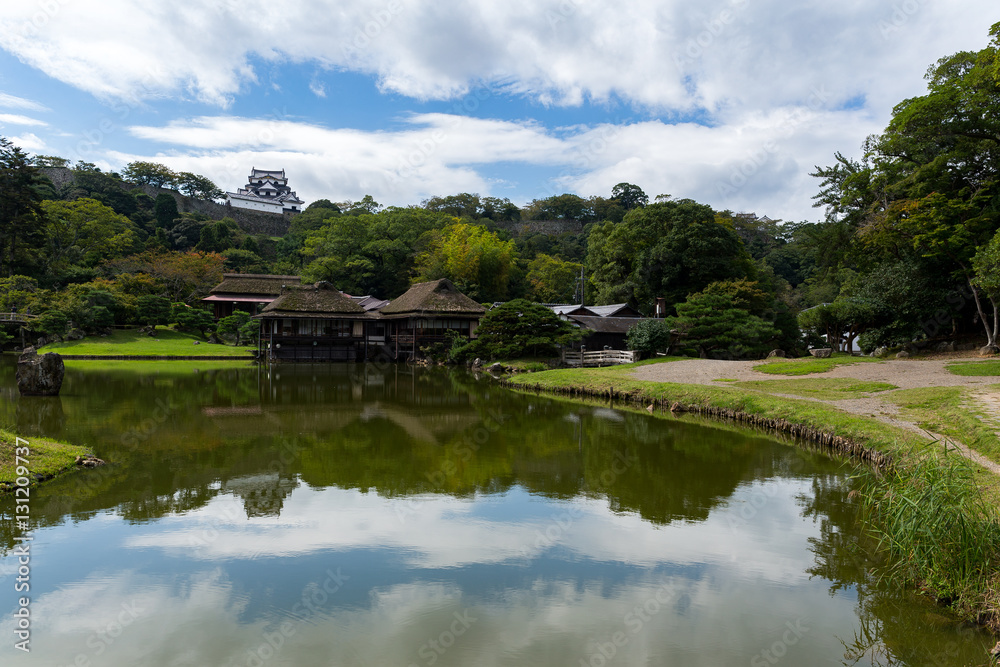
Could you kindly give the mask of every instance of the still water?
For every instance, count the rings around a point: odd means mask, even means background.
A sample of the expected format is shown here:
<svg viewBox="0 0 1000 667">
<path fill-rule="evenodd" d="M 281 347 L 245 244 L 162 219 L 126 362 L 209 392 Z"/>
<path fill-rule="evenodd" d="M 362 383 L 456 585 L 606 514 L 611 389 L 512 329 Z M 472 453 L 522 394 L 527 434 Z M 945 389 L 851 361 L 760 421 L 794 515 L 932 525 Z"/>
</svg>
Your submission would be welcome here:
<svg viewBox="0 0 1000 667">
<path fill-rule="evenodd" d="M 993 641 L 918 598 L 876 585 L 848 497 L 852 467 L 816 451 L 721 425 L 515 394 L 465 372 L 337 365 L 274 367 L 147 363 L 116 368 L 105 362 L 69 362 L 60 398 L 18 398 L 11 358 L 0 361 L 0 421 L 28 437 L 45 436 L 88 445 L 110 465 L 58 479 L 37 490 L 31 500 L 31 653 L 14 650 L 15 576 L 13 501 L 0 499 L 0 633 L 1 665 L 389 666 L 508 665 L 980 665 Z"/>
</svg>

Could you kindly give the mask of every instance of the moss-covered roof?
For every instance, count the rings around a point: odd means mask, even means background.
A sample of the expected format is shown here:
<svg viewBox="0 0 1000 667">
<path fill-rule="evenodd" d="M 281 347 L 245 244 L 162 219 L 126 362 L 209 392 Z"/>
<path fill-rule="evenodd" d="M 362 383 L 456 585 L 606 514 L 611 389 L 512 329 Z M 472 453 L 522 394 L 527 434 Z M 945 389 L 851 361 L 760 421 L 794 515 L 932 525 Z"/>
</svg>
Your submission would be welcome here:
<svg viewBox="0 0 1000 667">
<path fill-rule="evenodd" d="M 260 312 L 262 316 L 287 316 L 291 317 L 347 315 L 354 316 L 365 316 L 365 310 L 351 299 L 327 282 L 320 282 L 313 285 L 293 285 L 285 286 L 278 297 Z"/>
<path fill-rule="evenodd" d="M 415 284 L 405 293 L 381 309 L 382 315 L 401 315 L 415 313 L 463 315 L 482 315 L 487 311 L 484 307 L 461 292 L 447 278 Z"/>
<path fill-rule="evenodd" d="M 223 281 L 209 292 L 212 293 L 262 295 L 275 296 L 281 293 L 282 285 L 298 285 L 301 281 L 298 276 L 255 274 L 225 273 L 223 277 Z"/>
</svg>

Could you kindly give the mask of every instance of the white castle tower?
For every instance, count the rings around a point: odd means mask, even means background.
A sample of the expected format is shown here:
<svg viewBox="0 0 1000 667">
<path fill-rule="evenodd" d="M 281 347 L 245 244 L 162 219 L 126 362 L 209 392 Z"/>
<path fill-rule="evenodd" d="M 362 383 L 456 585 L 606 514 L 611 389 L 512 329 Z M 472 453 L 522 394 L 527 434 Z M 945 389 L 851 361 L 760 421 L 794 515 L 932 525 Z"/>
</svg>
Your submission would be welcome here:
<svg viewBox="0 0 1000 667">
<path fill-rule="evenodd" d="M 284 170 L 259 170 L 253 167 L 246 187 L 240 188 L 234 193 L 226 192 L 227 203 L 235 207 L 263 211 L 280 214 L 287 212 L 300 212 L 300 205 L 304 203 L 288 185 Z"/>
</svg>

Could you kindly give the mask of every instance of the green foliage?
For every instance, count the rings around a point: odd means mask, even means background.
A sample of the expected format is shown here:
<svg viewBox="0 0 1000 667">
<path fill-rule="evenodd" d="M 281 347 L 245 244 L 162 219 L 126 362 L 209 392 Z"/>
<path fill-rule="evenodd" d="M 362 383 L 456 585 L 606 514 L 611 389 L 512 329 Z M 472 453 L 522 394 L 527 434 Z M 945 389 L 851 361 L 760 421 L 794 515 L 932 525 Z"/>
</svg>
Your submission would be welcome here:
<svg viewBox="0 0 1000 667">
<path fill-rule="evenodd" d="M 612 190 L 612 200 L 627 211 L 637 208 L 645 207 L 648 204 L 649 198 L 640 187 L 626 182 L 622 182 L 614 186 Z"/>
<path fill-rule="evenodd" d="M 939 598 L 956 601 L 959 613 L 968 613 L 971 607 L 980 603 L 975 597 L 988 589 L 994 580 L 996 564 L 1000 558 L 1000 526 L 995 507 L 984 497 L 972 465 L 945 444 L 943 455 L 930 448 L 920 455 L 911 455 L 881 475 L 869 472 L 859 474 L 858 485 L 864 517 L 873 530 L 880 546 L 891 558 L 886 575 L 916 583 Z"/>
<path fill-rule="evenodd" d="M 70 272 L 72 266 L 93 267 L 101 262 L 126 255 L 138 249 L 138 237 L 135 226 L 129 219 L 94 199 L 84 198 L 69 202 L 57 201 L 46 201 L 42 204 L 47 220 L 44 269 L 52 281 L 59 282 Z"/>
<path fill-rule="evenodd" d="M 153 295 L 146 295 L 138 298 L 137 309 L 137 319 L 140 323 L 152 326 L 169 324 L 171 316 L 171 306 L 170 301 L 166 297 Z"/>
<path fill-rule="evenodd" d="M 176 177 L 176 181 L 177 189 L 187 196 L 198 199 L 209 200 L 221 199 L 225 194 L 216 184 L 206 177 L 188 172 L 180 172 Z"/>
<path fill-rule="evenodd" d="M 490 310 L 482 319 L 476 333 L 477 337 L 459 350 L 455 355 L 459 360 L 477 357 L 488 359 L 510 359 L 528 356 L 535 357 L 557 354 L 558 346 L 567 345 L 580 339 L 579 330 L 559 317 L 549 308 L 521 299 L 515 299 Z"/>
<path fill-rule="evenodd" d="M 320 209 L 325 209 L 333 211 L 339 214 L 341 210 L 339 206 L 328 199 L 318 199 L 309 204 L 306 208 L 305 211 Z"/>
<path fill-rule="evenodd" d="M 463 223 L 455 223 L 429 235 L 430 240 L 425 251 L 417 257 L 417 282 L 444 278 L 448 278 L 463 292 L 475 300 L 483 302 L 497 301 L 507 298 L 510 278 L 517 255 L 513 241 L 503 241 L 483 226 Z"/>
<path fill-rule="evenodd" d="M 166 193 L 161 193 L 157 195 L 154 204 L 154 214 L 157 227 L 166 229 L 172 227 L 174 221 L 178 216 L 178 211 L 176 201 L 173 196 Z"/>
<path fill-rule="evenodd" d="M 178 175 L 166 166 L 158 163 L 143 161 L 135 161 L 127 165 L 122 171 L 122 175 L 127 181 L 142 185 L 149 185 L 153 187 L 172 187 L 177 183 Z"/>
<path fill-rule="evenodd" d="M 687 199 L 653 204 L 630 211 L 620 224 L 606 223 L 595 225 L 589 236 L 587 264 L 598 292 L 598 303 L 627 302 L 639 305 L 640 310 L 649 312 L 656 297 L 665 297 L 669 308 L 715 281 L 755 277 L 755 268 L 740 239 L 732 229 L 715 221 L 715 213 L 708 207 Z"/>
<path fill-rule="evenodd" d="M 388 298 L 398 296 L 408 289 L 414 265 L 414 253 L 428 246 L 430 236 L 427 232 L 440 229 L 455 220 L 447 216 L 416 208 L 403 209 L 392 207 L 375 215 L 339 216 L 330 210 L 318 209 L 297 215 L 292 220 L 293 235 L 303 239 L 302 254 L 311 260 L 303 272 L 304 282 L 328 281 L 349 294 L 373 294 Z M 282 244 L 278 248 L 279 258 L 298 255 L 296 249 Z"/>
<path fill-rule="evenodd" d="M 0 275 L 13 275 L 17 273 L 30 273 L 43 246 L 45 214 L 41 204 L 42 196 L 32 187 L 38 171 L 32 166 L 27 154 L 4 137 L 0 137 Z"/>
<path fill-rule="evenodd" d="M 215 328 L 215 321 L 211 312 L 205 309 L 198 307 L 192 307 L 182 303 L 174 303 L 172 307 L 172 313 L 171 317 L 172 321 L 176 322 L 178 330 L 195 332 L 205 335 L 205 333 Z"/>
<path fill-rule="evenodd" d="M 663 319 L 644 319 L 639 321 L 628 330 L 626 340 L 628 349 L 653 354 L 659 352 L 667 352 L 672 340 L 672 333 L 668 322 Z"/>
<path fill-rule="evenodd" d="M 268 269 L 267 263 L 257 254 L 243 249 L 235 249 L 231 248 L 222 252 L 222 255 L 225 259 L 225 268 L 227 272 L 248 273 L 266 273 Z"/>
<path fill-rule="evenodd" d="M 477 194 L 461 193 L 443 197 L 432 197 L 422 203 L 423 207 L 429 210 L 468 220 L 475 220 L 486 219 L 496 221 L 515 221 L 520 219 L 520 209 L 507 198 L 487 197 L 482 198 Z"/>
<path fill-rule="evenodd" d="M 772 347 L 780 332 L 765 320 L 735 306 L 731 297 L 722 294 L 697 293 L 676 306 L 678 316 L 666 319 L 670 328 L 679 330 L 680 344 L 694 346 L 702 356 L 727 359 L 760 358 Z"/>
<path fill-rule="evenodd" d="M 53 309 L 46 312 L 31 322 L 31 330 L 48 335 L 62 335 L 67 332 L 69 324 L 69 318 L 67 314 L 57 309 Z"/>
<path fill-rule="evenodd" d="M 546 254 L 538 254 L 528 265 L 528 270 L 526 278 L 529 286 L 529 298 L 535 301 L 543 303 L 569 303 L 573 301 L 577 283 L 581 272 L 582 265 L 578 263 L 565 261 Z"/>
<path fill-rule="evenodd" d="M 235 345 L 240 346 L 252 328 L 254 333 L 260 329 L 257 321 L 253 320 L 248 312 L 237 310 L 231 315 L 219 320 L 216 327 L 216 333 L 221 337 L 231 338 L 235 339 Z M 255 333 L 250 335 L 255 338 Z"/>
</svg>

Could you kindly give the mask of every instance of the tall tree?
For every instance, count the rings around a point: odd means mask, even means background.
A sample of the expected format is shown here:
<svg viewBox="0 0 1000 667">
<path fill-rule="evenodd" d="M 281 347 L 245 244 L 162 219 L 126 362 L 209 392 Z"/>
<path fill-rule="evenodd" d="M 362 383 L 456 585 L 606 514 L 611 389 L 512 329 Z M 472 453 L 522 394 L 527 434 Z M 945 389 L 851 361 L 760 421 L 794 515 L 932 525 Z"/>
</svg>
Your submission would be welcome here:
<svg viewBox="0 0 1000 667">
<path fill-rule="evenodd" d="M 158 163 L 143 161 L 135 161 L 128 164 L 122 171 L 122 175 L 127 181 L 142 185 L 149 185 L 153 187 L 171 187 L 176 184 L 178 175 L 166 166 Z"/>
<path fill-rule="evenodd" d="M 627 211 L 636 208 L 641 208 L 648 204 L 649 199 L 645 192 L 638 186 L 626 182 L 622 182 L 614 186 L 612 190 L 612 199 Z"/>
<path fill-rule="evenodd" d="M 0 272 L 8 276 L 14 275 L 16 269 L 27 267 L 32 261 L 31 256 L 36 254 L 33 249 L 39 248 L 44 238 L 43 232 L 45 215 L 41 205 L 41 195 L 32 186 L 37 173 L 26 153 L 4 137 L 0 137 Z"/>
</svg>

